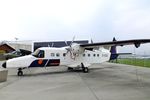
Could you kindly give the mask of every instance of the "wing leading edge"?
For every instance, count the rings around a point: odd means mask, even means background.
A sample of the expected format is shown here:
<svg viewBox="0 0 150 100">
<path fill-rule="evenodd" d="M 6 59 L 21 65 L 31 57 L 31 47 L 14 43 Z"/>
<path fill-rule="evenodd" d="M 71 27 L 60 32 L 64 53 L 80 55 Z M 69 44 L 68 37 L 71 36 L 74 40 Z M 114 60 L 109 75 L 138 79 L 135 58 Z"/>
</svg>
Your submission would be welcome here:
<svg viewBox="0 0 150 100">
<path fill-rule="evenodd" d="M 150 39 L 136 39 L 132 40 L 127 40 L 117 41 L 103 42 L 96 43 L 84 44 L 79 45 L 84 48 L 93 48 L 101 46 L 105 47 L 106 45 L 106 47 L 111 46 L 118 46 L 131 45 L 135 45 L 136 48 L 140 47 L 140 44 L 149 43 L 150 41 Z"/>
</svg>

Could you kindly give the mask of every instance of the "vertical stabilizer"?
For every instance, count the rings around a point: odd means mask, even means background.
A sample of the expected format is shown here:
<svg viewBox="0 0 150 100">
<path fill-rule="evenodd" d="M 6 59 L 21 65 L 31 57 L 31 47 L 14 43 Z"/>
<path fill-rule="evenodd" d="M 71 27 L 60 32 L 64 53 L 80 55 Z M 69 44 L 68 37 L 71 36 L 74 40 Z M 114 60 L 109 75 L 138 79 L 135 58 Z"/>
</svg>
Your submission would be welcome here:
<svg viewBox="0 0 150 100">
<path fill-rule="evenodd" d="M 116 46 L 111 46 L 110 52 L 112 53 L 110 54 L 116 54 L 117 53 Z M 115 37 L 114 36 L 113 41 L 116 41 Z"/>
<path fill-rule="evenodd" d="M 118 59 L 117 58 L 118 56 L 116 46 L 114 45 L 115 46 L 111 46 L 110 52 L 111 52 L 110 60 Z M 117 41 L 114 36 L 113 41 Z"/>
</svg>

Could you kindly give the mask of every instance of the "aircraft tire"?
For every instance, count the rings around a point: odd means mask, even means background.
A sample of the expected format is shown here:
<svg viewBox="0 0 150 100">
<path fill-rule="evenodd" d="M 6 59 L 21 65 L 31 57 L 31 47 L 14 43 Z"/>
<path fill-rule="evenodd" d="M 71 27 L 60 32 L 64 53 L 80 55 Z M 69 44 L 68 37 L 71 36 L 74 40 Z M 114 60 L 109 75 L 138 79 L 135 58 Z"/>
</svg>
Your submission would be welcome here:
<svg viewBox="0 0 150 100">
<path fill-rule="evenodd" d="M 88 67 L 84 67 L 83 70 L 84 73 L 88 73 L 89 71 Z"/>
<path fill-rule="evenodd" d="M 23 76 L 23 71 L 18 71 L 17 75 L 19 76 Z"/>
</svg>

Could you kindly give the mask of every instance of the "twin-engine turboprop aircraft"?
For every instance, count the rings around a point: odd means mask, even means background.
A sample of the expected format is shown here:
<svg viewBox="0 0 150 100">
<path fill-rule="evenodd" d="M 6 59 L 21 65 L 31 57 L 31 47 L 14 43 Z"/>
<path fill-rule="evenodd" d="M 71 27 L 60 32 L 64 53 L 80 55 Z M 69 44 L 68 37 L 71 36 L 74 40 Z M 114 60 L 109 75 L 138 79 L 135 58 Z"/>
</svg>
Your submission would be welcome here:
<svg viewBox="0 0 150 100">
<path fill-rule="evenodd" d="M 11 59 L 7 60 L 2 66 L 4 68 L 18 68 L 18 76 L 22 76 L 23 75 L 23 71 L 22 70 L 26 68 L 37 67 L 44 67 L 61 66 L 67 66 L 69 70 L 70 69 L 73 69 L 77 67 L 82 69 L 82 71 L 86 73 L 89 72 L 89 68 L 88 67 L 93 64 L 96 64 L 105 62 L 110 60 L 111 53 L 110 50 L 111 46 L 119 46 L 130 45 L 134 44 L 137 49 L 140 45 L 141 44 L 150 42 L 150 39 L 137 39 L 135 40 L 131 40 L 117 41 L 105 42 L 95 43 L 81 44 L 71 43 L 70 46 L 59 48 L 50 47 L 46 47 L 38 48 L 35 52 L 30 55 L 25 56 Z"/>
</svg>

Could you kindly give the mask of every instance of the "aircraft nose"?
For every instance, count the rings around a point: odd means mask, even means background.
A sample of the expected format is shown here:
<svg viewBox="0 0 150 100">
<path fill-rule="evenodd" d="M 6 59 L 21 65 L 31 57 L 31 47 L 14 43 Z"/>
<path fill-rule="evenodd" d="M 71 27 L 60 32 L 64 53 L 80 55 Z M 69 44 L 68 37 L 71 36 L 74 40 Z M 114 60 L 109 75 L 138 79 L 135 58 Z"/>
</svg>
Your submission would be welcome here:
<svg viewBox="0 0 150 100">
<path fill-rule="evenodd" d="M 5 61 L 2 65 L 3 68 L 6 68 L 6 63 Z"/>
</svg>

